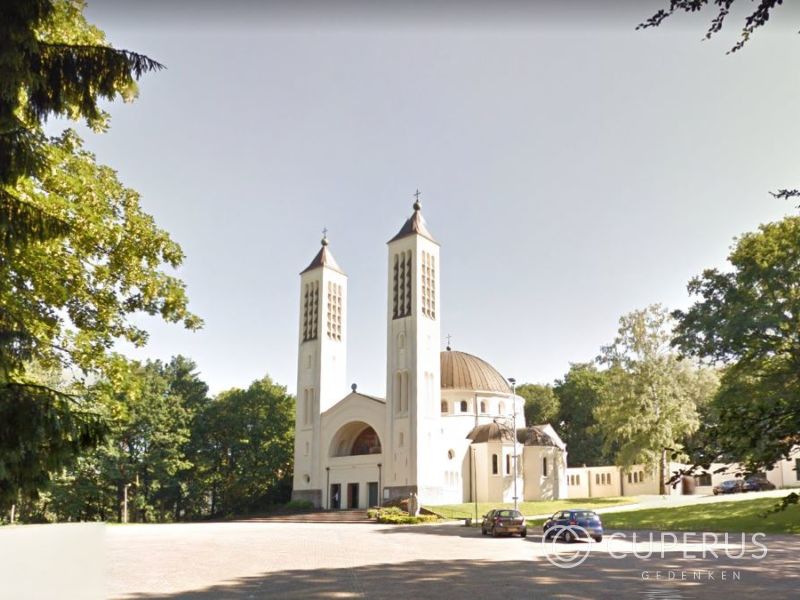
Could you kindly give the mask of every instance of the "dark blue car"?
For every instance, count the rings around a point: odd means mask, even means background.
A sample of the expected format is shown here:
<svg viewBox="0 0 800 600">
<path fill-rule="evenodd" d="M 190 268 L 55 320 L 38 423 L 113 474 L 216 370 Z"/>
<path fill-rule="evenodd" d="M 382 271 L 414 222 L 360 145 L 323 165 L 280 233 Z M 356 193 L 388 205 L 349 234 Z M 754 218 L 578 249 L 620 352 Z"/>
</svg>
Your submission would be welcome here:
<svg viewBox="0 0 800 600">
<path fill-rule="evenodd" d="M 553 537 L 570 543 L 581 537 L 590 537 L 599 543 L 602 539 L 604 531 L 600 517 L 593 511 L 582 509 L 572 509 L 557 512 L 545 522 L 543 528 L 545 539 Z"/>
</svg>

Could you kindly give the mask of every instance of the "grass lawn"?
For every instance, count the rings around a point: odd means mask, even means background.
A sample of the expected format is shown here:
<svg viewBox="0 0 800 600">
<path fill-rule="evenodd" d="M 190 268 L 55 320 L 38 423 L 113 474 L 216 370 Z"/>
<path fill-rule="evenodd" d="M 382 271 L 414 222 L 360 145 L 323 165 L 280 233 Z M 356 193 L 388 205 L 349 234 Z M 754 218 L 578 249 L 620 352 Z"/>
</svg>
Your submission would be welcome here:
<svg viewBox="0 0 800 600">
<path fill-rule="evenodd" d="M 792 505 L 782 512 L 769 514 L 766 518 L 760 515 L 780 503 L 780 498 L 773 497 L 729 502 L 712 503 L 666 508 L 660 508 L 604 513 L 601 517 L 604 529 L 711 532 L 750 533 L 760 532 L 769 533 L 791 533 L 800 534 L 800 505 Z M 528 523 L 533 526 L 542 525 L 541 520 L 532 520 Z"/>
<path fill-rule="evenodd" d="M 574 499 L 547 501 L 519 502 L 519 510 L 525 515 L 551 514 L 558 510 L 572 507 L 589 509 L 602 508 L 633 503 L 638 500 L 633 497 L 609 497 L 607 498 L 581 499 Z M 475 518 L 475 503 L 463 503 L 448 505 L 426 505 L 425 508 L 445 518 Z M 492 509 L 501 508 L 513 508 L 513 503 L 477 503 L 478 513 L 479 518 Z"/>
</svg>

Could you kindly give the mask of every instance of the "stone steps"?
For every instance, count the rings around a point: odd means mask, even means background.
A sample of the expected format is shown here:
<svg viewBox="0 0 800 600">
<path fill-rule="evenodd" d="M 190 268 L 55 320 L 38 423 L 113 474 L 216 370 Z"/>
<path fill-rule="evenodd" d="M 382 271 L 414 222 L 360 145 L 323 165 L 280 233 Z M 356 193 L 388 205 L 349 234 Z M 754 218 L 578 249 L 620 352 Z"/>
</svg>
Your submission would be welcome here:
<svg viewBox="0 0 800 600">
<path fill-rule="evenodd" d="M 375 522 L 368 518 L 366 510 L 348 510 L 326 511 L 281 515 L 267 515 L 245 519 L 242 520 L 249 522 L 273 522 L 296 523 L 366 523 Z"/>
</svg>

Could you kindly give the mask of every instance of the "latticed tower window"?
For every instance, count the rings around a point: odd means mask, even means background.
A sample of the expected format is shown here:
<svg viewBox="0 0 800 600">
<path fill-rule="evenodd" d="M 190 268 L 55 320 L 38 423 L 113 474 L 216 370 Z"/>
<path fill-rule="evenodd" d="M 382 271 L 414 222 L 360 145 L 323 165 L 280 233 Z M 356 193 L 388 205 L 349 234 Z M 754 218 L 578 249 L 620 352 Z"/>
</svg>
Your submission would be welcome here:
<svg viewBox="0 0 800 600">
<path fill-rule="evenodd" d="M 333 282 L 328 282 L 327 299 L 327 338 L 337 341 L 341 341 L 342 331 L 342 286 Z"/>
<path fill-rule="evenodd" d="M 435 288 L 435 257 L 429 253 L 423 251 L 422 256 L 421 280 L 422 286 L 422 314 L 432 319 L 436 319 Z"/>
<path fill-rule="evenodd" d="M 412 252 L 409 250 L 395 255 L 393 262 L 393 319 L 405 317 L 411 314 L 412 300 Z"/>
<path fill-rule="evenodd" d="M 319 282 L 316 281 L 307 283 L 304 287 L 303 316 L 303 341 L 317 339 L 318 335 L 319 307 Z"/>
</svg>

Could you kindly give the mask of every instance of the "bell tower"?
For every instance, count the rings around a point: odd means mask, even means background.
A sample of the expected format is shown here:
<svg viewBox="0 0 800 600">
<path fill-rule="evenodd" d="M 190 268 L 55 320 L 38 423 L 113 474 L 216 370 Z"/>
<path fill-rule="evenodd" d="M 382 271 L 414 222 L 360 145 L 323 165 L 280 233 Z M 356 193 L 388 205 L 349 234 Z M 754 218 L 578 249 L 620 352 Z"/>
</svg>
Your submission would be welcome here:
<svg viewBox="0 0 800 600">
<path fill-rule="evenodd" d="M 327 231 L 323 230 L 320 250 L 306 269 L 301 272 L 300 293 L 300 312 L 298 342 L 298 365 L 293 486 L 292 499 L 310 500 L 317 507 L 321 507 L 324 479 L 321 467 L 322 449 L 319 445 L 321 437 L 321 414 L 346 394 L 346 324 L 347 278 L 335 260 L 328 246 Z"/>
<path fill-rule="evenodd" d="M 388 243 L 388 269 L 386 426 L 384 499 L 408 497 L 413 491 L 421 502 L 435 502 L 441 493 L 442 477 L 440 470 L 435 468 L 441 455 L 440 326 L 439 245 L 428 230 L 422 214 L 418 190 L 412 214 L 397 234 Z"/>
</svg>

